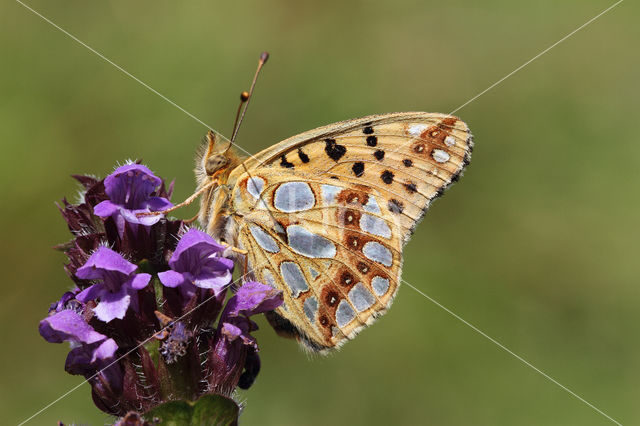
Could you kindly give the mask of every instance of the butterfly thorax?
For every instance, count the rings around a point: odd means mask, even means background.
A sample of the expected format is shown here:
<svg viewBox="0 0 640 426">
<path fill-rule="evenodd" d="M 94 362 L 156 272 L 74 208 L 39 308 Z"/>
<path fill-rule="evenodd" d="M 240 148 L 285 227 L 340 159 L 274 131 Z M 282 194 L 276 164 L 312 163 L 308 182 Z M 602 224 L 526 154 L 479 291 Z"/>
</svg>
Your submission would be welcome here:
<svg viewBox="0 0 640 426">
<path fill-rule="evenodd" d="M 224 148 L 216 147 L 216 139 L 208 135 L 208 143 L 203 147 L 201 156 L 197 157 L 195 171 L 198 189 L 205 188 L 208 184 L 211 187 L 202 194 L 198 218 L 201 225 L 206 228 L 207 232 L 219 240 L 231 244 L 235 243 L 233 231 L 225 229 L 233 223 L 229 219 L 232 214 L 230 200 L 231 193 L 238 177 L 232 175 L 234 170 L 242 163 L 243 159 L 231 146 Z"/>
</svg>

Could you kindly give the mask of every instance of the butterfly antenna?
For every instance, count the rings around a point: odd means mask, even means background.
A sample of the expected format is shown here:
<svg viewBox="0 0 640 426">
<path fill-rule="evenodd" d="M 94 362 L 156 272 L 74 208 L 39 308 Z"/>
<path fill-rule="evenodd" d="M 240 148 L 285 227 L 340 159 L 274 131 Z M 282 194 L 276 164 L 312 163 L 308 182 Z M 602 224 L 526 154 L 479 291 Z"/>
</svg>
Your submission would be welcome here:
<svg viewBox="0 0 640 426">
<path fill-rule="evenodd" d="M 231 139 L 231 142 L 234 143 L 241 124 L 243 120 L 250 101 L 260 72 L 262 68 L 267 61 L 269 57 L 269 52 L 262 52 L 259 59 L 258 65 L 251 84 L 249 92 L 242 92 L 241 97 L 241 103 L 238 109 Z"/>
<path fill-rule="evenodd" d="M 243 105 L 247 102 L 250 96 L 249 92 L 245 91 L 243 91 L 240 96 L 240 101 L 241 101 L 238 107 L 234 122 L 233 129 L 232 133 L 235 134 L 238 127 L 238 122 Z"/>
<path fill-rule="evenodd" d="M 231 143 L 234 144 L 239 128 L 243 120 L 254 90 L 260 71 L 269 58 L 269 52 L 262 52 L 260 56 L 258 65 L 251 84 L 249 92 L 243 91 L 240 97 L 241 102 L 237 111 L 232 134 Z M 249 176 L 251 184 L 255 185 L 253 178 L 246 165 L 244 160 L 242 160 L 241 165 L 246 174 Z M 279 223 L 274 216 L 271 210 L 267 209 L 269 215 L 276 229 L 279 225 Z M 258 194 L 259 200 L 265 207 L 267 205 L 264 200 L 261 193 Z"/>
<path fill-rule="evenodd" d="M 250 100 L 257 81 L 258 76 L 262 68 L 269 58 L 269 52 L 262 52 L 260 56 L 258 65 L 251 84 L 249 92 L 243 91 L 241 94 L 241 102 L 237 111 L 232 134 L 231 143 L 233 145 L 239 129 L 244 117 Z M 209 189 L 216 184 L 216 181 L 211 181 L 183 202 L 168 209 L 162 211 L 148 212 L 141 212 L 136 214 L 137 217 L 148 216 L 160 214 L 166 214 L 179 208 L 188 205 Z M 253 185 L 253 178 L 242 160 L 241 165 L 250 178 Z M 270 211 L 270 215 L 276 225 L 278 223 Z M 260 200 L 264 205 L 264 201 L 260 194 Z M 188 221 L 193 221 L 197 216 L 196 216 Z"/>
</svg>

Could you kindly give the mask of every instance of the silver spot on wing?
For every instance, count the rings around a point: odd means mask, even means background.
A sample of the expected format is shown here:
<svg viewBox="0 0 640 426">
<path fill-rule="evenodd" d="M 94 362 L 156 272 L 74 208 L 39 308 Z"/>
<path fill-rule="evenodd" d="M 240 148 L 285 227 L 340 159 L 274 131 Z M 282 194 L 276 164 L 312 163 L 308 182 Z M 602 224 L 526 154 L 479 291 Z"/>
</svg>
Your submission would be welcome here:
<svg viewBox="0 0 640 426">
<path fill-rule="evenodd" d="M 262 279 L 264 283 L 276 289 L 276 285 L 274 277 L 270 270 L 265 268 L 262 272 Z"/>
<path fill-rule="evenodd" d="M 372 279 L 371 284 L 374 291 L 377 296 L 381 296 L 385 294 L 387 291 L 389 287 L 389 280 L 385 278 L 378 276 L 376 276 Z"/>
<path fill-rule="evenodd" d="M 342 188 L 332 185 L 323 184 L 321 187 L 321 190 L 324 202 L 327 204 L 333 204 L 335 200 L 336 195 L 342 191 Z"/>
<path fill-rule="evenodd" d="M 370 195 L 369 195 L 367 203 L 363 206 L 364 210 L 370 213 L 375 213 L 380 214 L 381 212 L 379 207 L 374 197 Z"/>
<path fill-rule="evenodd" d="M 315 316 L 318 310 L 318 303 L 317 299 L 313 296 L 311 296 L 307 298 L 303 304 L 303 309 L 305 314 L 311 323 L 315 322 Z"/>
<path fill-rule="evenodd" d="M 309 271 L 309 272 L 312 278 L 313 279 L 317 278 L 320 274 L 317 270 L 310 266 L 308 267 Z"/>
<path fill-rule="evenodd" d="M 423 124 L 414 124 L 409 127 L 408 132 L 411 136 L 418 137 L 419 137 L 421 133 L 425 131 L 428 127 L 427 125 Z"/>
<path fill-rule="evenodd" d="M 370 241 L 365 244 L 363 248 L 363 254 L 369 259 L 382 264 L 386 266 L 391 266 L 393 260 L 391 251 L 386 247 L 379 243 L 374 241 Z"/>
<path fill-rule="evenodd" d="M 285 283 L 289 287 L 291 291 L 292 297 L 297 298 L 301 292 L 307 291 L 309 288 L 305 278 L 300 268 L 296 263 L 292 262 L 285 261 L 280 264 L 280 271 L 283 279 Z"/>
<path fill-rule="evenodd" d="M 343 299 L 339 304 L 336 311 L 336 322 L 339 327 L 343 327 L 349 323 L 354 319 L 356 314 L 352 308 L 347 301 Z"/>
<path fill-rule="evenodd" d="M 256 199 L 258 199 L 264 188 L 265 182 L 262 178 L 258 177 L 252 177 L 247 180 L 247 191 Z"/>
<path fill-rule="evenodd" d="M 375 298 L 367 288 L 360 282 L 355 285 L 349 292 L 348 295 L 349 299 L 356 308 L 358 312 L 362 312 L 371 307 L 375 302 Z"/>
<path fill-rule="evenodd" d="M 379 236 L 385 238 L 389 239 L 391 236 L 391 231 L 386 221 L 383 219 L 365 213 L 361 217 L 359 223 L 362 230 L 371 234 Z"/>
<path fill-rule="evenodd" d="M 434 149 L 432 153 L 432 155 L 433 159 L 439 163 L 444 163 L 448 162 L 450 158 L 450 154 L 443 150 L 438 149 Z"/>
<path fill-rule="evenodd" d="M 309 185 L 303 182 L 285 182 L 276 189 L 274 199 L 274 204 L 275 208 L 283 212 L 290 213 L 308 210 L 312 208 L 315 204 L 315 197 Z"/>
<path fill-rule="evenodd" d="M 266 232 L 260 227 L 255 225 L 250 225 L 249 229 L 252 235 L 260 247 L 266 251 L 272 253 L 278 253 L 280 250 L 278 245 L 276 241 Z"/>
<path fill-rule="evenodd" d="M 289 245 L 293 251 L 304 256 L 312 258 L 333 258 L 336 254 L 336 246 L 329 240 L 319 235 L 312 233 L 302 226 L 296 225 L 290 225 L 287 229 L 287 236 Z"/>
</svg>

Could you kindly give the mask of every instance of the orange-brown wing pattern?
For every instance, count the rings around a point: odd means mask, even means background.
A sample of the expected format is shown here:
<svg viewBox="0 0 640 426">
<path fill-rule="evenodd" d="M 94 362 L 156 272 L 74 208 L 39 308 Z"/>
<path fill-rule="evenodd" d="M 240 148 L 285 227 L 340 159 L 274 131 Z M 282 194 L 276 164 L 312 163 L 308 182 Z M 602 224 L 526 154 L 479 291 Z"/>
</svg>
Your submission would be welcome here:
<svg viewBox="0 0 640 426">
<path fill-rule="evenodd" d="M 313 349 L 320 350 L 338 346 L 383 312 L 390 304 L 397 290 L 402 258 L 402 234 L 394 216 L 389 211 L 379 208 L 384 200 L 380 195 L 366 187 L 358 187 L 331 179 L 327 182 L 303 174 L 291 173 L 283 175 L 277 171 L 264 171 L 240 181 L 236 188 L 233 206 L 247 212 L 239 223 L 239 246 L 249 251 L 249 265 L 257 279 L 284 291 L 285 304 L 276 312 L 293 325 L 305 342 Z M 245 189 L 258 181 L 261 197 L 256 197 L 256 191 Z"/>
<path fill-rule="evenodd" d="M 255 268 L 255 278 L 284 290 L 286 303 L 277 312 L 276 320 L 292 329 L 313 349 L 319 350 L 337 347 L 382 313 L 390 306 L 399 284 L 402 262 L 402 247 L 432 201 L 457 179 L 469 161 L 472 147 L 471 135 L 466 124 L 451 116 L 423 113 L 398 113 L 341 122 L 293 137 L 269 148 L 246 162 L 252 177 L 237 168 L 232 174 L 235 185 L 231 197 L 237 225 L 238 243 L 249 251 L 249 269 Z"/>
</svg>

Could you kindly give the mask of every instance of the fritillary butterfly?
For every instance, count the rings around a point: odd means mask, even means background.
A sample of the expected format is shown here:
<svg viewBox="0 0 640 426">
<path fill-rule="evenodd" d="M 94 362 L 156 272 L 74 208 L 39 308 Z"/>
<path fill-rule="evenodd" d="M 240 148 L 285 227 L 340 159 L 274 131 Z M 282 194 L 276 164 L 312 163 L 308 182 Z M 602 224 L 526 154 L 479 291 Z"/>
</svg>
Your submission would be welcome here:
<svg viewBox="0 0 640 426">
<path fill-rule="evenodd" d="M 247 251 L 243 260 L 249 276 L 283 291 L 285 303 L 267 317 L 278 333 L 295 337 L 310 350 L 324 352 L 342 345 L 389 308 L 399 287 L 403 257 L 401 250 L 432 201 L 457 180 L 470 160 L 473 143 L 467 125 L 455 117 L 436 113 L 406 112 L 370 116 L 336 123 L 303 133 L 278 143 L 249 158 L 242 159 L 227 140 L 211 132 L 197 163 L 196 176 L 202 197 L 199 221 L 214 238 Z"/>
</svg>

